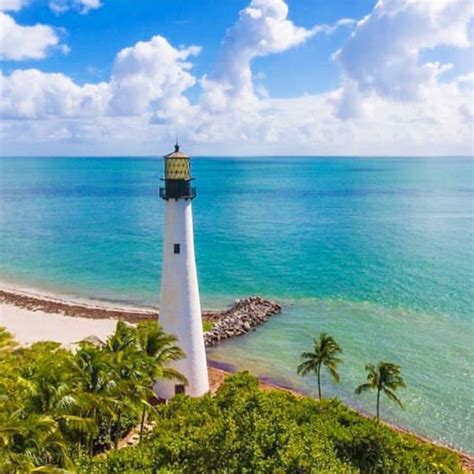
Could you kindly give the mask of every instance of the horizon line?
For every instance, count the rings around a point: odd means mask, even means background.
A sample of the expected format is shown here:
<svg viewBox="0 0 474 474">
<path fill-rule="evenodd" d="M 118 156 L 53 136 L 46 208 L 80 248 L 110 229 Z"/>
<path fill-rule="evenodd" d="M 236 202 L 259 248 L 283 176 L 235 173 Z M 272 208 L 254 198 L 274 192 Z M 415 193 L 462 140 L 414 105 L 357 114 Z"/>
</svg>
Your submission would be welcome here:
<svg viewBox="0 0 474 474">
<path fill-rule="evenodd" d="M 192 158 L 215 158 L 219 159 L 232 158 L 474 158 L 474 153 L 472 154 L 451 154 L 436 155 L 424 154 L 400 155 L 356 154 L 352 155 L 348 154 L 317 154 L 313 155 L 307 154 L 298 155 L 282 154 L 267 154 L 263 155 L 255 154 L 236 155 L 216 154 L 201 154 L 191 155 Z M 42 155 L 4 155 L 0 154 L 0 159 L 9 158 L 36 158 L 40 159 L 45 158 L 85 158 L 124 158 L 137 159 L 135 158 L 150 159 L 163 158 L 164 155 L 135 155 L 131 154 L 103 155 Z"/>
</svg>

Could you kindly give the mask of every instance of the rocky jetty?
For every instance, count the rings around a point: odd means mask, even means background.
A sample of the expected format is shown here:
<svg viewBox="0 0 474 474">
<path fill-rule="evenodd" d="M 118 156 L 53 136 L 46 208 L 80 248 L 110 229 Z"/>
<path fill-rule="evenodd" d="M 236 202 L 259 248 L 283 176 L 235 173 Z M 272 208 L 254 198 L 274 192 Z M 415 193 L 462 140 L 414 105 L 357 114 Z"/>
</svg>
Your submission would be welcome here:
<svg viewBox="0 0 474 474">
<path fill-rule="evenodd" d="M 277 303 L 262 298 L 258 296 L 253 296 L 244 299 L 236 300 L 228 310 L 215 312 L 216 313 L 208 312 L 204 315 L 206 320 L 212 322 L 213 326 L 211 330 L 204 333 L 205 343 L 206 347 L 212 347 L 224 340 L 245 334 L 253 330 L 258 326 L 268 321 L 268 318 L 281 312 L 281 306 Z"/>
</svg>

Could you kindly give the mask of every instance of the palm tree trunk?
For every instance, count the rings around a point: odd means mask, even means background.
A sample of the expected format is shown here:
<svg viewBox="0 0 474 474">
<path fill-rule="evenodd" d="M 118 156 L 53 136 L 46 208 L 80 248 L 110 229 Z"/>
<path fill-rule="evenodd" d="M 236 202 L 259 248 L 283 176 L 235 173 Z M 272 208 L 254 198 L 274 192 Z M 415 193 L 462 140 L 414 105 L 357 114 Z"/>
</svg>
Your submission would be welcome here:
<svg viewBox="0 0 474 474">
<path fill-rule="evenodd" d="M 89 452 L 89 456 L 93 457 L 94 439 L 92 435 L 89 435 L 89 448 L 88 446 Z M 97 426 L 98 424 L 96 418 L 97 414 L 96 416 L 97 411 L 96 408 L 94 408 L 92 417 L 96 422 Z"/>
<path fill-rule="evenodd" d="M 376 416 L 378 422 L 379 420 L 379 416 L 380 398 L 380 389 L 378 389 L 377 392 L 377 397 L 376 412 Z"/>
<path fill-rule="evenodd" d="M 116 450 L 118 449 L 118 445 L 120 433 L 121 412 L 121 410 L 120 409 L 118 412 L 116 425 L 117 427 L 116 431 L 114 434 L 114 449 Z"/>
<path fill-rule="evenodd" d="M 321 386 L 320 375 L 320 371 L 321 367 L 319 365 L 317 372 L 318 388 L 318 392 L 319 400 L 321 400 Z"/>
<path fill-rule="evenodd" d="M 109 448 L 112 448 L 113 443 L 112 434 L 113 421 L 112 418 L 110 418 L 108 424 L 108 434 L 109 444 Z"/>
</svg>

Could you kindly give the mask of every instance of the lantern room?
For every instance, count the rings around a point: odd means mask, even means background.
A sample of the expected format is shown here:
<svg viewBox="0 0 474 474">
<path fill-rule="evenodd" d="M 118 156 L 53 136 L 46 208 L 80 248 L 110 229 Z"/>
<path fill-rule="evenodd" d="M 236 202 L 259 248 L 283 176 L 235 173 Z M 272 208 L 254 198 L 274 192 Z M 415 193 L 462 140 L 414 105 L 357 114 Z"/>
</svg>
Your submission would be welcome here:
<svg viewBox="0 0 474 474">
<path fill-rule="evenodd" d="M 190 186 L 192 180 L 190 168 L 190 156 L 180 151 L 180 147 L 178 143 L 176 143 L 174 151 L 164 157 L 164 178 L 165 186 L 160 188 L 160 195 L 164 200 L 173 199 L 193 199 L 196 195 L 196 190 Z"/>
</svg>

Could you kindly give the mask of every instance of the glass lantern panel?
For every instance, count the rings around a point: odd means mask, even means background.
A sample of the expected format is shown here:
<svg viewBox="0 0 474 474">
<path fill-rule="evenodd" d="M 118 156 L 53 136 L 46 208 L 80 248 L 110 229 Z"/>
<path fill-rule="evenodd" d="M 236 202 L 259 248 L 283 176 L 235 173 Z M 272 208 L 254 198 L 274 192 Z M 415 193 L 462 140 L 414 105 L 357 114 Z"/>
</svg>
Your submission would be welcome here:
<svg viewBox="0 0 474 474">
<path fill-rule="evenodd" d="M 183 179 L 185 180 L 190 179 L 190 173 L 189 158 L 171 158 L 166 160 L 166 174 L 165 179 Z"/>
</svg>

